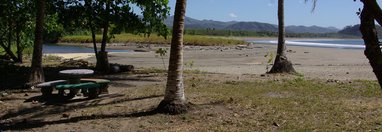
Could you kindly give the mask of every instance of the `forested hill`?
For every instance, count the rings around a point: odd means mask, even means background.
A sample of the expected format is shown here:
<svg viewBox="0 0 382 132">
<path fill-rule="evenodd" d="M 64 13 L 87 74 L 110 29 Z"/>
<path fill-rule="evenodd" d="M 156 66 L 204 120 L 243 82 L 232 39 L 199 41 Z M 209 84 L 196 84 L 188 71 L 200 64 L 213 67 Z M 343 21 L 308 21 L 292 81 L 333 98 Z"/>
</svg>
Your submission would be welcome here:
<svg viewBox="0 0 382 132">
<path fill-rule="evenodd" d="M 338 33 L 340 34 L 352 36 L 356 36 L 361 37 L 362 35 L 359 29 L 360 27 L 360 25 L 358 24 L 356 25 L 350 26 L 346 26 L 344 29 L 339 31 Z M 377 30 L 379 38 L 380 37 L 382 37 L 382 28 L 381 26 L 377 26 Z"/>
<path fill-rule="evenodd" d="M 278 27 L 277 26 L 277 25 L 267 23 L 255 22 L 245 22 L 233 21 L 225 22 L 210 20 L 198 20 L 193 18 L 187 17 L 186 18 L 185 23 L 185 27 L 188 29 L 207 29 L 228 30 L 237 30 L 246 31 L 267 32 L 277 32 Z M 286 32 L 289 33 L 335 33 L 339 31 L 340 30 L 333 27 L 305 26 L 287 26 L 286 28 Z M 172 27 L 173 17 L 171 16 L 165 20 L 165 24 L 170 27 Z"/>
</svg>

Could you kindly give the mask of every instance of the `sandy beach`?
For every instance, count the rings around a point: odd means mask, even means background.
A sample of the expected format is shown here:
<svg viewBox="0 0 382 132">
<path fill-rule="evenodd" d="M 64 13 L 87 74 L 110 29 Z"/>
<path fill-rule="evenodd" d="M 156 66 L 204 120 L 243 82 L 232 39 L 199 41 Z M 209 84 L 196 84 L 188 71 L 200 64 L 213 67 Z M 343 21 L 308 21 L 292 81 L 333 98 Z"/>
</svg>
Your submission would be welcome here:
<svg viewBox="0 0 382 132">
<path fill-rule="evenodd" d="M 288 59 L 292 61 L 296 70 L 307 78 L 329 79 L 344 80 L 376 80 L 368 61 L 363 54 L 363 50 L 355 49 L 344 49 L 326 48 L 310 47 L 288 46 Z M 266 73 L 266 68 L 268 64 L 269 56 L 271 54 L 275 55 L 276 51 L 276 45 L 256 44 L 257 45 L 245 46 L 228 47 L 212 46 L 208 47 L 192 46 L 185 46 L 184 57 L 185 69 L 198 70 L 206 72 L 231 74 L 237 76 L 247 74 L 253 74 L 260 75 Z M 147 50 L 151 52 L 133 52 L 111 53 L 109 59 L 111 63 L 115 63 L 133 65 L 138 68 L 140 67 L 149 68 L 164 68 L 161 58 L 157 56 L 153 50 L 156 49 L 144 49 L 142 50 Z M 93 63 L 95 63 L 94 55 L 85 53 L 79 54 L 52 54 L 66 58 L 85 59 Z M 165 58 L 166 67 L 167 67 L 169 54 L 163 58 Z M 165 47 L 169 52 L 169 47 Z"/>
</svg>

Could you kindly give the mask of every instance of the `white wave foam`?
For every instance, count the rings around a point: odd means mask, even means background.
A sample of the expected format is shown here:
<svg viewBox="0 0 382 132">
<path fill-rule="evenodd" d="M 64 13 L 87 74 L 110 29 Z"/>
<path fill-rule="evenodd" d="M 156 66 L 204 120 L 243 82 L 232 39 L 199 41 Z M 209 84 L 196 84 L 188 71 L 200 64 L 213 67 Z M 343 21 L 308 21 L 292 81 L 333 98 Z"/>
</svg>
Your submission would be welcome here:
<svg viewBox="0 0 382 132">
<path fill-rule="evenodd" d="M 328 43 L 322 43 L 308 42 L 304 42 L 290 41 L 286 41 L 287 46 L 288 45 L 299 46 L 303 46 L 320 47 L 337 48 L 350 48 L 361 49 L 366 47 L 363 45 L 346 44 L 342 44 Z M 273 41 L 268 41 L 268 43 L 275 44 L 279 43 L 278 42 L 278 41 L 271 40 Z"/>
</svg>

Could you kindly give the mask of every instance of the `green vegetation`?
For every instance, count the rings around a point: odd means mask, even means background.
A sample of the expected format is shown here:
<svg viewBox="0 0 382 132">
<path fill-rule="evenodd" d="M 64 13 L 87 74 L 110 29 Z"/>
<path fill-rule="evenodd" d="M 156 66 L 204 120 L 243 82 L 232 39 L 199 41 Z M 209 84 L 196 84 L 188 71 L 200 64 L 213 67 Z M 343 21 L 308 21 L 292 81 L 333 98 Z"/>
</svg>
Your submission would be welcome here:
<svg viewBox="0 0 382 132">
<path fill-rule="evenodd" d="M 158 56 L 158 54 L 161 58 L 163 65 L 164 69 L 166 69 L 165 61 L 164 60 L 164 56 L 166 56 L 167 52 L 167 50 L 163 48 L 158 48 L 160 49 L 156 50 L 155 54 L 156 52 L 156 56 Z"/>
<path fill-rule="evenodd" d="M 31 55 L 32 55 L 33 51 L 33 47 L 29 46 L 27 47 L 25 47 L 22 51 L 23 55 L 28 55 L 26 56 Z M 14 53 L 18 52 L 17 51 L 17 49 L 16 45 L 12 45 L 11 47 L 11 51 Z M 3 48 L 0 48 L 0 55 L 7 55 L 7 54 Z"/>
<path fill-rule="evenodd" d="M 279 33 L 275 32 L 257 31 L 232 30 L 225 30 L 211 29 L 207 28 L 209 29 L 186 29 L 185 34 L 188 35 L 197 35 L 216 36 L 226 36 L 245 37 L 277 37 Z M 286 33 L 286 37 L 293 38 L 345 38 L 354 37 L 356 36 L 345 35 L 347 34 L 331 33 Z"/>
<path fill-rule="evenodd" d="M 248 43 L 242 40 L 229 39 L 220 37 L 213 37 L 194 35 L 185 35 L 184 41 L 185 45 L 191 45 L 208 46 L 229 45 L 239 45 L 246 44 Z M 162 37 L 156 35 L 146 36 L 141 35 L 123 34 L 116 34 L 111 40 L 110 38 L 110 42 L 115 43 L 135 43 L 156 44 L 170 44 L 171 38 L 172 37 L 170 37 L 166 39 Z M 91 36 L 87 35 L 72 35 L 70 36 L 65 36 L 60 39 L 59 42 L 76 43 L 91 43 L 92 41 Z M 99 42 L 101 41 L 101 37 L 102 36 L 98 35 L 96 37 L 96 41 Z"/>
</svg>

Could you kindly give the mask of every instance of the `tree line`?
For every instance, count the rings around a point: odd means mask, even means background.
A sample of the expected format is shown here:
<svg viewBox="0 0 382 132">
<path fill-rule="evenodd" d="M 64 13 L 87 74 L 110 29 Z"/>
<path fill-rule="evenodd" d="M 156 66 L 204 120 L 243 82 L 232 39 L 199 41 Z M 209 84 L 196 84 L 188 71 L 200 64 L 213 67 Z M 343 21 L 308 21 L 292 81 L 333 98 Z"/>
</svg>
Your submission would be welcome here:
<svg viewBox="0 0 382 132">
<path fill-rule="evenodd" d="M 185 34 L 188 35 L 198 35 L 217 36 L 222 36 L 247 37 L 276 37 L 278 36 L 278 32 L 264 31 L 257 31 L 237 30 L 230 30 L 214 29 L 209 28 L 205 29 L 185 29 Z M 335 33 L 291 33 L 285 32 L 286 37 L 295 38 L 350 38 L 357 37 L 357 36 Z"/>
</svg>

